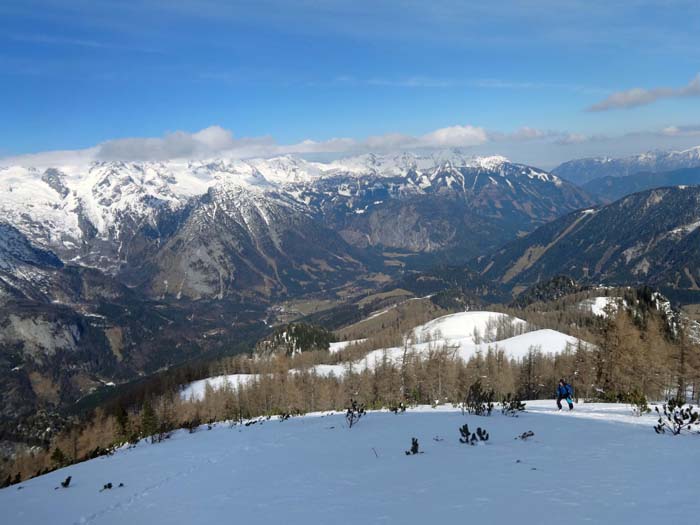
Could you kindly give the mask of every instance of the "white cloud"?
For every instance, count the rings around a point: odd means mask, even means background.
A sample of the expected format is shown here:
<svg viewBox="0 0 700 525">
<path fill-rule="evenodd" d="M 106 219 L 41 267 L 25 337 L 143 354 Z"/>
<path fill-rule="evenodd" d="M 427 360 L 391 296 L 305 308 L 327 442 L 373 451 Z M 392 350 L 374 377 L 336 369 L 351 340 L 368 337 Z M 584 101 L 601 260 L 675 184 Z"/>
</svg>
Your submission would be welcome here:
<svg viewBox="0 0 700 525">
<path fill-rule="evenodd" d="M 566 145 L 573 144 L 580 144 L 591 140 L 591 137 L 582 134 L 574 133 L 566 133 L 556 140 L 558 144 Z"/>
<path fill-rule="evenodd" d="M 234 139 L 231 132 L 218 126 L 212 126 L 195 133 L 190 133 L 179 131 L 169 133 L 161 138 L 126 138 L 107 141 L 99 145 L 96 156 L 97 160 L 164 160 L 174 158 L 195 158 L 209 156 L 221 151 L 233 149 L 245 145 Z"/>
<path fill-rule="evenodd" d="M 526 141 L 546 139 L 558 136 L 562 133 L 524 126 L 511 133 L 499 135 L 492 133 L 491 135 L 492 139 L 496 140 L 513 141 Z"/>
<path fill-rule="evenodd" d="M 672 137 L 695 136 L 700 136 L 700 125 L 691 126 L 685 125 L 687 126 L 670 126 L 663 129 L 661 133 L 666 136 Z"/>
<path fill-rule="evenodd" d="M 589 107 L 588 111 L 594 112 L 605 111 L 613 109 L 630 108 L 651 104 L 661 99 L 700 96 L 700 72 L 685 86 L 678 88 L 662 87 L 650 89 L 636 88 L 611 94 L 605 99 Z"/>
<path fill-rule="evenodd" d="M 366 147 L 371 150 L 383 150 L 400 149 L 413 140 L 415 140 L 410 136 L 398 133 L 388 133 L 388 134 L 377 136 L 369 136 L 364 142 Z"/>
<path fill-rule="evenodd" d="M 307 139 L 294 144 L 279 144 L 271 137 L 250 137 L 236 138 L 231 131 L 219 126 L 212 126 L 194 133 L 179 131 L 168 133 L 162 137 L 128 138 L 109 140 L 89 149 L 69 151 L 52 151 L 4 158 L 0 159 L 0 165 L 10 165 L 15 164 L 40 167 L 83 165 L 93 161 L 161 161 L 173 159 L 200 159 L 216 157 L 239 158 L 266 157 L 285 154 L 318 154 L 343 155 L 370 152 L 382 152 L 450 148 L 469 148 L 500 140 L 508 135 L 488 132 L 483 128 L 470 125 L 456 125 L 439 129 L 417 136 L 398 133 L 390 133 L 359 139 L 339 137 L 321 141 Z M 539 136 L 538 132 L 528 127 L 527 135 Z M 520 129 L 517 134 L 525 133 Z"/>
<path fill-rule="evenodd" d="M 125 160 L 129 161 L 162 160 L 181 158 L 204 158 L 216 156 L 225 156 L 233 158 L 266 157 L 283 154 L 294 154 L 335 153 L 339 154 L 372 151 L 448 148 L 466 148 L 480 145 L 490 141 L 489 135 L 485 129 L 469 125 L 459 125 L 439 129 L 420 136 L 413 136 L 395 133 L 369 137 L 363 140 L 348 138 L 334 138 L 323 141 L 317 141 L 308 139 L 294 144 L 279 144 L 270 137 L 235 138 L 232 132 L 219 126 L 212 126 L 195 133 L 179 131 L 167 134 L 161 138 L 129 138 L 107 141 L 97 146 L 93 152 L 94 160 Z"/>
<path fill-rule="evenodd" d="M 417 147 L 434 148 L 454 148 L 475 146 L 483 144 L 489 140 L 487 133 L 483 128 L 471 126 L 452 126 L 450 127 L 442 128 L 421 136 L 417 140 Z"/>
</svg>

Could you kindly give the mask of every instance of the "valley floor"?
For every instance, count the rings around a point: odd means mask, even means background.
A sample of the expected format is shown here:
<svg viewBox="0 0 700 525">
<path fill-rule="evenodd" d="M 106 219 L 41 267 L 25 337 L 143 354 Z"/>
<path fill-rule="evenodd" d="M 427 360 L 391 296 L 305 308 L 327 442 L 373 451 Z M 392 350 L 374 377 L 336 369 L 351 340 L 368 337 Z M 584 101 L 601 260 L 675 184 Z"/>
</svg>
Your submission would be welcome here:
<svg viewBox="0 0 700 525">
<path fill-rule="evenodd" d="M 22 525 L 87 523 L 104 524 L 284 523 L 293 524 L 324 523 L 425 523 L 542 524 L 549 523 L 636 524 L 696 522 L 700 509 L 696 466 L 700 460 L 700 436 L 655 435 L 652 415 L 634 418 L 628 405 L 578 404 L 573 412 L 557 413 L 554 401 L 536 401 L 527 403 L 528 411 L 515 419 L 496 413 L 490 417 L 463 416 L 457 409 L 421 407 L 399 415 L 386 412 L 370 412 L 349 430 L 342 414 L 305 416 L 283 421 L 273 419 L 247 427 L 222 424 L 190 434 L 180 430 L 164 443 L 153 445 L 143 443 L 110 456 L 75 465 L 0 491 L 2 522 Z M 483 425 L 491 435 L 489 442 L 472 447 L 459 443 L 458 428 L 466 422 L 472 431 Z M 412 437 L 418 438 L 423 455 L 405 456 Z M 529 429 L 536 435 L 525 442 L 514 438 Z M 69 474 L 73 479 L 68 489 L 55 489 Z M 115 488 L 99 491 L 109 481 Z"/>
</svg>

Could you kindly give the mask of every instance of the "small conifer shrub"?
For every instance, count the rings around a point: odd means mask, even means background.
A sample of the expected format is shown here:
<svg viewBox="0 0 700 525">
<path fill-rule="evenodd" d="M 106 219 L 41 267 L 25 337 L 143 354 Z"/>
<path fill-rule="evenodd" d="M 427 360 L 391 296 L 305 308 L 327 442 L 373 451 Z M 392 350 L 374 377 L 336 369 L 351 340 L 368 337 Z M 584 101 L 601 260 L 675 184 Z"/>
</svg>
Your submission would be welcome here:
<svg viewBox="0 0 700 525">
<path fill-rule="evenodd" d="M 520 398 L 510 393 L 505 396 L 501 402 L 501 410 L 502 414 L 513 417 L 517 417 L 519 413 L 525 410 L 526 404 L 522 402 Z"/>
<path fill-rule="evenodd" d="M 406 407 L 404 403 L 402 402 L 401 402 L 396 405 L 391 406 L 390 411 L 395 414 L 403 413 L 406 411 Z"/>
<path fill-rule="evenodd" d="M 700 434 L 700 412 L 694 409 L 692 405 L 685 407 L 682 401 L 672 399 L 663 405 L 662 412 L 658 407 L 654 407 L 659 417 L 654 429 L 657 434 L 664 434 L 669 431 L 672 435 L 677 435 L 684 433 Z"/>
<path fill-rule="evenodd" d="M 405 451 L 406 456 L 407 455 L 413 455 L 421 453 L 423 453 L 419 451 L 419 443 L 417 438 L 413 437 L 412 439 L 412 443 L 410 449 L 410 450 Z"/>
<path fill-rule="evenodd" d="M 480 442 L 484 442 L 488 441 L 489 437 L 488 432 L 480 427 L 477 428 L 476 432 L 472 433 L 470 431 L 467 424 L 464 424 L 459 430 L 461 436 L 459 440 L 464 444 L 468 444 L 473 446 Z"/>
<path fill-rule="evenodd" d="M 638 390 L 634 390 L 626 395 L 626 402 L 630 404 L 632 407 L 633 414 L 636 416 L 641 416 L 652 411 L 648 404 L 646 397 L 643 393 Z"/>
<path fill-rule="evenodd" d="M 463 413 L 466 412 L 470 414 L 482 416 L 490 416 L 494 406 L 493 400 L 495 395 L 494 390 L 487 390 L 482 387 L 480 379 L 471 385 L 467 393 L 463 407 Z"/>
<path fill-rule="evenodd" d="M 364 404 L 360 404 L 355 400 L 351 399 L 351 403 L 347 410 L 346 415 L 346 419 L 349 428 L 351 428 L 364 416 L 366 412 Z"/>
</svg>

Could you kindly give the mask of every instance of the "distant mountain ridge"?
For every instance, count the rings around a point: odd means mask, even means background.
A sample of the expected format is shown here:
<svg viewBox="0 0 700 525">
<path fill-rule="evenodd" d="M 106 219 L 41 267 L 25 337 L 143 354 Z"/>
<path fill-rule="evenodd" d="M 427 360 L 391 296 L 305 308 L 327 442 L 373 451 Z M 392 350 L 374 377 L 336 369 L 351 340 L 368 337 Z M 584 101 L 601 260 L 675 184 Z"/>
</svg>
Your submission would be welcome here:
<svg viewBox="0 0 700 525">
<path fill-rule="evenodd" d="M 666 172 L 652 173 L 639 173 L 622 177 L 616 177 L 608 176 L 592 180 L 581 187 L 587 192 L 605 202 L 611 202 L 630 194 L 658 187 L 688 185 L 700 185 L 700 167 L 696 168 L 688 168 Z"/>
<path fill-rule="evenodd" d="M 477 263 L 482 278 L 489 279 L 517 292 L 558 275 L 570 276 L 580 283 L 643 284 L 666 289 L 700 291 L 700 186 L 685 186 L 653 189 L 631 195 L 605 206 L 578 211 L 547 224 L 531 234 L 507 244 L 491 256 L 480 258 Z"/>
<path fill-rule="evenodd" d="M 555 168 L 552 173 L 570 182 L 581 185 L 598 178 L 607 177 L 621 177 L 643 172 L 655 173 L 687 168 L 700 167 L 700 146 L 680 151 L 656 151 L 620 158 L 601 157 L 595 158 L 587 158 L 572 160 L 564 163 Z"/>
</svg>

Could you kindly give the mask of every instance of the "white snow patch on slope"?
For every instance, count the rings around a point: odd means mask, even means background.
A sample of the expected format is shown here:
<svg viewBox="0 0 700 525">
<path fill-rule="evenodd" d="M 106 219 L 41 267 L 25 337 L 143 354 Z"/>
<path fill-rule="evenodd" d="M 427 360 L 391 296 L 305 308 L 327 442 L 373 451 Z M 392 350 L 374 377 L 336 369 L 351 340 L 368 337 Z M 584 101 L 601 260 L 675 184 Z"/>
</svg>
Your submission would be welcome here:
<svg viewBox="0 0 700 525">
<path fill-rule="evenodd" d="M 558 354 L 563 352 L 569 347 L 573 348 L 580 342 L 577 338 L 549 329 L 543 329 L 530 332 L 509 338 L 494 342 L 475 344 L 471 337 L 446 339 L 439 339 L 426 343 L 419 343 L 408 347 L 407 352 L 408 356 L 416 356 L 427 357 L 429 353 L 441 349 L 445 349 L 455 357 L 467 361 L 480 353 L 484 354 L 490 349 L 494 351 L 503 351 L 507 358 L 517 360 L 526 357 L 531 348 L 535 348 L 546 354 Z M 405 351 L 404 347 L 393 347 L 371 351 L 365 358 L 353 364 L 355 371 L 372 370 L 381 364 L 385 359 L 395 364 L 401 364 Z M 581 341 L 584 345 L 589 344 Z"/>
<path fill-rule="evenodd" d="M 259 374 L 232 374 L 226 375 L 216 376 L 201 380 L 195 381 L 186 386 L 180 393 L 181 400 L 200 400 L 204 399 L 206 390 L 208 385 L 215 390 L 219 390 L 225 388 L 237 389 L 241 387 L 249 384 L 259 378 Z"/>
<path fill-rule="evenodd" d="M 595 297 L 593 298 L 587 299 L 579 303 L 579 307 L 583 310 L 590 311 L 594 316 L 607 317 L 606 308 L 610 306 L 616 312 L 621 301 L 626 307 L 626 304 L 621 297 Z"/>
<path fill-rule="evenodd" d="M 26 525 L 83 523 L 92 525 L 230 523 L 343 524 L 374 523 L 449 523 L 468 522 L 531 525 L 565 521 L 566 525 L 687 523 L 698 512 L 697 473 L 691 468 L 670 468 L 670 458 L 683 457 L 689 466 L 700 462 L 700 448 L 692 437 L 657 436 L 653 431 L 654 416 L 633 417 L 627 405 L 578 404 L 572 413 L 556 413 L 553 401 L 527 402 L 527 412 L 514 419 L 496 414 L 488 418 L 468 417 L 449 407 L 411 409 L 399 416 L 386 412 L 370 412 L 349 431 L 341 414 L 313 415 L 281 421 L 274 419 L 247 427 L 218 424 L 210 432 L 203 428 L 193 434 L 179 430 L 169 439 L 155 446 L 146 443 L 45 475 L 0 491 L 4 522 Z M 470 447 L 459 443 L 457 429 L 466 422 L 471 427 L 485 426 L 491 436 L 487 444 Z M 418 438 L 422 455 L 406 457 L 411 437 Z M 535 436 L 525 442 L 513 438 L 530 429 Z M 73 478 L 69 489 L 55 489 L 69 474 Z M 109 481 L 115 488 L 98 492 Z M 464 473 L 479 481 L 470 484 Z"/>
<path fill-rule="evenodd" d="M 416 340 L 420 342 L 439 339 L 444 340 L 471 338 L 472 343 L 475 330 L 484 339 L 491 341 L 496 341 L 496 323 L 509 323 L 516 327 L 525 328 L 526 322 L 518 318 L 503 313 L 483 311 L 474 311 L 472 312 L 462 312 L 441 317 L 431 321 L 414 329 L 413 333 Z"/>
<path fill-rule="evenodd" d="M 344 350 L 348 347 L 353 345 L 362 343 L 366 341 L 366 339 L 356 339 L 358 340 L 343 341 L 330 343 L 329 348 L 329 353 L 336 353 L 342 350 Z"/>
<path fill-rule="evenodd" d="M 691 233 L 700 228 L 700 221 L 697 221 L 681 226 L 670 231 L 669 234 L 682 236 Z"/>
</svg>

